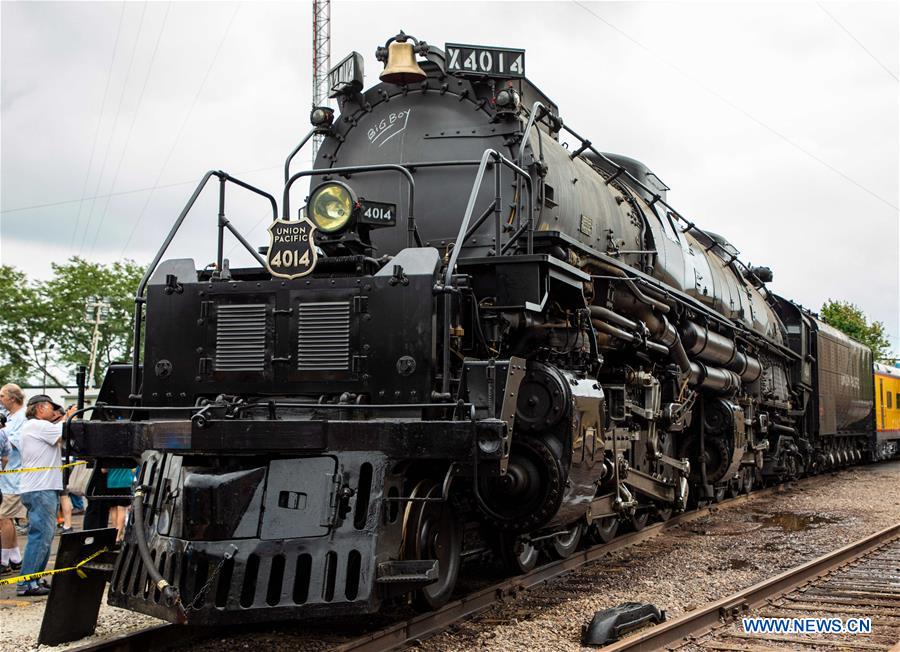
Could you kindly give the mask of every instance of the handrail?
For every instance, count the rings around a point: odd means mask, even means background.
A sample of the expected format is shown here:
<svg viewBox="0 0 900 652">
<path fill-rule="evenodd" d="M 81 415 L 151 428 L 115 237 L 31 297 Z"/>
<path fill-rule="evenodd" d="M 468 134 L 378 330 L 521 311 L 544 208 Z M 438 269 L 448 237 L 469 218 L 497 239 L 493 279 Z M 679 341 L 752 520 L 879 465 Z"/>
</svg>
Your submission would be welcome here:
<svg viewBox="0 0 900 652">
<path fill-rule="evenodd" d="M 235 414 L 239 415 L 245 411 L 253 409 L 299 409 L 313 411 L 328 409 L 337 411 L 346 410 L 382 410 L 387 411 L 396 410 L 452 409 L 454 411 L 467 409 L 471 416 L 469 420 L 474 420 L 474 404 L 467 402 L 446 403 L 376 404 L 362 404 L 350 403 L 346 404 L 299 402 L 266 402 L 264 403 L 253 403 L 236 406 Z"/>
<path fill-rule="evenodd" d="M 275 199 L 272 195 L 223 172 L 219 171 L 215 174 L 220 180 L 219 197 L 219 210 L 217 260 L 217 269 L 221 271 L 223 267 L 224 257 L 224 229 L 227 228 L 235 237 L 250 253 L 262 267 L 266 268 L 266 262 L 242 236 L 225 217 L 225 185 L 228 181 L 268 199 L 272 207 L 273 213 L 273 219 L 277 218 L 277 204 Z"/>
<path fill-rule="evenodd" d="M 443 167 L 477 166 L 481 162 L 477 160 L 461 159 L 452 160 L 405 162 L 390 165 L 392 170 L 397 166 L 404 168 L 410 173 L 414 173 L 419 169 Z M 324 168 L 305 172 L 302 176 L 309 176 L 319 174 L 325 175 L 348 168 Z M 466 234 L 466 239 L 481 225 L 491 212 L 490 207 L 470 229 L 470 233 Z M 293 156 L 305 143 L 315 130 L 312 131 L 297 147 L 287 159 L 284 173 L 288 172 L 290 160 Z M 378 166 L 358 166 L 352 170 L 366 172 L 368 168 L 373 168 Z M 415 239 L 420 247 L 422 242 L 418 235 L 416 227 Z M 284 185 L 293 184 L 293 180 L 286 176 Z M 336 172 L 340 175 L 354 173 Z M 285 219 L 289 219 L 289 215 L 285 215 Z"/>
<path fill-rule="evenodd" d="M 677 219 L 685 224 L 685 229 L 680 229 L 682 233 L 693 230 L 699 232 L 712 242 L 710 249 L 717 247 L 723 251 L 731 258 L 731 262 L 738 262 L 748 273 L 752 274 L 748 265 L 742 261 L 735 255 L 728 251 L 705 230 L 683 216 L 678 211 L 662 198 L 656 189 L 652 189 L 638 179 L 630 172 L 622 166 L 609 158 L 593 146 L 590 141 L 581 136 L 565 124 L 561 124 L 561 128 L 581 142 L 581 146 L 577 153 L 583 152 L 587 148 L 602 160 L 613 167 L 615 171 L 609 181 L 623 174 L 633 181 L 637 186 L 646 192 L 653 198 L 650 202 L 651 206 L 656 203 L 660 203 L 674 215 Z"/>
<path fill-rule="evenodd" d="M 657 190 L 650 188 L 636 177 L 623 166 L 610 159 L 594 147 L 590 140 L 584 138 L 560 120 L 559 124 L 560 128 L 579 140 L 581 145 L 569 158 L 574 158 L 588 149 L 615 170 L 610 181 L 624 174 L 653 198 L 649 205 L 660 203 L 686 225 L 682 232 L 695 230 L 711 240 L 712 244 L 707 250 L 718 247 L 730 256 L 733 262 L 737 262 L 749 272 L 749 266 L 738 259 L 735 255 L 728 251 L 705 231 L 683 216 L 660 196 Z M 539 100 L 534 103 L 520 143 L 518 158 L 518 163 L 522 166 L 525 149 L 530 139 L 531 130 L 537 120 L 541 120 L 550 112 Z M 544 110 L 539 118 L 538 109 Z"/>
<path fill-rule="evenodd" d="M 520 143 L 519 152 L 517 157 L 517 161 L 520 166 L 523 164 L 523 159 L 526 145 L 530 139 L 531 130 L 534 124 L 537 119 L 538 109 L 548 112 L 548 108 L 539 101 L 535 101 L 532 106 L 532 108 Z"/>
<path fill-rule="evenodd" d="M 533 230 L 531 221 L 533 212 L 532 183 L 529 173 L 493 149 L 486 149 L 482 156 L 470 194 L 466 208 L 446 271 L 444 281 L 445 285 L 450 285 L 453 271 L 467 234 L 477 198 L 489 160 L 493 158 L 498 164 L 495 168 L 495 192 L 499 189 L 500 163 L 515 172 L 518 178 L 523 178 L 526 183 L 528 195 L 528 238 L 527 251 L 530 255 L 533 251 Z M 498 221 L 501 204 L 499 197 L 495 197 L 494 211 Z M 495 243 L 495 253 L 499 255 L 501 245 L 498 239 Z"/>
<path fill-rule="evenodd" d="M 516 161 L 519 166 L 524 168 L 524 160 L 525 150 L 530 140 L 532 130 L 537 120 L 550 113 L 549 109 L 545 105 L 539 101 L 535 101 L 532 105 L 528 120 L 524 129 L 518 152 Z M 518 205 L 518 198 L 521 192 L 521 185 L 520 178 L 517 176 L 515 197 L 516 205 L 516 227 L 521 230 L 520 225 Z M 538 135 L 540 160 L 543 164 L 543 150 L 540 131 L 538 128 Z"/>
<path fill-rule="evenodd" d="M 224 228 L 228 229 L 265 269 L 266 262 L 238 232 L 224 216 L 224 184 L 229 181 L 268 199 L 271 204 L 273 212 L 273 220 L 277 219 L 277 203 L 274 197 L 268 193 L 229 175 L 222 171 L 210 170 L 204 175 L 172 227 L 140 281 L 134 299 L 135 308 L 134 312 L 132 366 L 130 393 L 129 399 L 137 398 L 137 371 L 140 361 L 141 320 L 145 301 L 143 295 L 151 277 L 182 224 L 211 177 L 215 176 L 220 180 L 219 197 L 219 208 L 217 225 L 219 230 L 217 261 L 220 270 L 222 265 L 222 247 Z"/>
<path fill-rule="evenodd" d="M 510 245 L 501 247 L 501 209 L 502 205 L 501 186 L 501 165 L 510 169 L 516 174 L 517 184 L 521 179 L 525 179 L 528 195 L 528 217 L 526 223 L 517 230 L 510 242 L 519 239 L 523 229 L 527 229 L 527 254 L 533 253 L 533 208 L 532 181 L 529 173 L 493 149 L 486 149 L 483 153 L 468 200 L 466 209 L 444 274 L 443 331 L 442 373 L 442 393 L 448 394 L 450 387 L 450 322 L 451 300 L 450 293 L 445 291 L 451 286 L 453 273 L 464 243 L 470 232 L 470 225 L 476 202 L 489 162 L 493 159 L 495 197 L 491 205 L 478 219 L 476 229 L 493 210 L 495 220 L 495 232 L 494 255 L 502 255 Z"/>
<path fill-rule="evenodd" d="M 290 220 L 290 189 L 296 181 L 307 176 L 342 175 L 365 173 L 380 171 L 396 171 L 405 176 L 409 189 L 407 216 L 408 246 L 422 246 L 422 242 L 417 231 L 414 218 L 415 184 L 412 174 L 403 164 L 378 164 L 371 165 L 339 167 L 304 170 L 293 175 L 285 184 L 283 194 L 282 215 L 285 220 Z"/>
<path fill-rule="evenodd" d="M 284 166 L 284 183 L 288 183 L 291 162 L 296 155 L 315 134 L 320 132 L 318 128 L 312 128 L 287 157 Z"/>
</svg>

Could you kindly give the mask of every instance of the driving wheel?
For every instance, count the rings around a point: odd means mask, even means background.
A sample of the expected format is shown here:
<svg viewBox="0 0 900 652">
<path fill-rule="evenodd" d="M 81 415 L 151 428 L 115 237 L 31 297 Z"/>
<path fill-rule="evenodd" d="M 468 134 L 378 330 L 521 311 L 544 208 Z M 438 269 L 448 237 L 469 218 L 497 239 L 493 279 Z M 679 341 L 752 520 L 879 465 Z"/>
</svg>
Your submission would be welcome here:
<svg viewBox="0 0 900 652">
<path fill-rule="evenodd" d="M 626 519 L 626 522 L 630 524 L 631 527 L 635 532 L 640 531 L 646 526 L 649 519 L 650 513 L 645 505 L 638 505 L 634 513 Z"/>
<path fill-rule="evenodd" d="M 558 535 L 551 540 L 551 544 L 548 548 L 550 555 L 556 559 L 564 559 L 572 555 L 577 549 L 580 543 L 583 532 L 583 525 L 577 524 L 571 529 Z"/>
<path fill-rule="evenodd" d="M 413 601 L 415 607 L 422 610 L 434 610 L 444 605 L 450 599 L 458 577 L 461 561 L 460 556 L 462 540 L 460 524 L 451 506 L 446 501 L 434 502 L 428 501 L 408 501 L 404 514 L 404 520 L 402 550 L 404 559 L 427 560 L 438 560 L 438 580 L 414 592 Z M 411 496 L 432 499 L 441 497 L 441 486 L 430 480 L 423 480 L 416 486 Z"/>
<path fill-rule="evenodd" d="M 595 543 L 608 543 L 616 536 L 619 526 L 619 519 L 615 516 L 608 516 L 594 521 L 588 528 L 588 536 L 591 541 Z"/>
<path fill-rule="evenodd" d="M 504 564 L 509 571 L 516 574 L 526 573 L 534 569 L 537 564 L 539 553 L 538 549 L 526 537 L 508 533 L 501 533 L 499 540 L 499 550 Z"/>
</svg>

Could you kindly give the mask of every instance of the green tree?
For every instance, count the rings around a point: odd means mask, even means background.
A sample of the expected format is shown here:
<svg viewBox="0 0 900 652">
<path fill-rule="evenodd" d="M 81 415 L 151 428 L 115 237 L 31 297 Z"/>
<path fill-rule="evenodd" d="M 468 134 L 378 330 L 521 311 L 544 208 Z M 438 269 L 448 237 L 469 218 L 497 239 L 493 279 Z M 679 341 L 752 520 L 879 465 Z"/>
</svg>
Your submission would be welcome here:
<svg viewBox="0 0 900 652">
<path fill-rule="evenodd" d="M 61 385 L 67 385 L 54 370 L 65 369 L 64 377 L 73 378 L 78 365 L 89 365 L 93 327 L 85 318 L 86 304 L 94 296 L 109 304 L 109 311 L 104 323 L 99 326 L 98 351 L 94 382 L 97 386 L 108 363 L 127 359 L 131 356 L 133 299 L 143 268 L 129 260 L 103 265 L 74 257 L 64 264 L 53 264 L 53 277 L 44 282 L 30 283 L 22 272 L 7 266 L 0 268 L 0 289 L 3 299 L 0 321 L 0 370 L 6 378 L 32 379 L 46 373 L 48 378 Z"/>
<path fill-rule="evenodd" d="M 29 282 L 24 273 L 10 266 L 0 266 L 0 296 L 2 300 L 0 311 L 0 372 L 4 381 L 8 379 L 24 383 L 40 374 L 44 374 L 58 384 L 62 384 L 50 368 L 52 364 L 49 353 L 52 340 L 48 336 L 46 326 L 47 310 L 38 288 Z"/>
<path fill-rule="evenodd" d="M 99 265 L 73 256 L 65 265 L 53 265 L 54 276 L 40 287 L 45 303 L 53 306 L 46 319 L 46 327 L 57 347 L 59 363 L 73 370 L 79 365 L 88 366 L 94 325 L 85 319 L 85 305 L 93 296 L 109 304 L 109 311 L 104 323 L 100 325 L 94 383 L 99 384 L 106 366 L 113 362 L 127 359 L 131 356 L 133 305 L 134 293 L 144 269 L 131 261 L 116 262 L 111 265 Z"/>
<path fill-rule="evenodd" d="M 888 362 L 890 358 L 890 343 L 882 322 L 876 321 L 869 322 L 864 312 L 853 303 L 845 301 L 837 301 L 829 299 L 823 305 L 820 312 L 821 319 L 830 325 L 861 342 L 872 349 L 875 360 L 879 361 Z"/>
</svg>

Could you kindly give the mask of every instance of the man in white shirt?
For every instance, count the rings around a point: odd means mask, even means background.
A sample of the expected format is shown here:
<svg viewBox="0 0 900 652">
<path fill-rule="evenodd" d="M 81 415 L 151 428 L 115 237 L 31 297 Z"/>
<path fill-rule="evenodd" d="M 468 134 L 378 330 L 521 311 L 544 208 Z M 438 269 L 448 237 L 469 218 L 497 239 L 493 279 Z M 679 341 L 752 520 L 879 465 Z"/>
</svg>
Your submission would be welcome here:
<svg viewBox="0 0 900 652">
<path fill-rule="evenodd" d="M 13 519 L 25 517 L 26 511 L 21 501 L 19 485 L 20 473 L 0 474 L 0 491 L 4 497 L 0 506 L 0 563 L 0 576 L 9 572 L 17 572 L 21 569 L 22 560 L 17 541 L 17 537 Z M 11 383 L 0 386 L 0 403 L 8 412 L 7 424 L 4 430 L 9 443 L 4 470 L 12 470 L 21 468 L 20 439 L 20 431 L 25 422 L 24 394 L 19 386 Z"/>
<path fill-rule="evenodd" d="M 27 543 L 21 571 L 23 575 L 42 572 L 46 568 L 56 527 L 56 518 L 59 506 L 59 494 L 63 487 L 61 464 L 61 444 L 63 420 L 60 406 L 56 404 L 47 395 L 35 395 L 28 400 L 26 411 L 27 420 L 20 430 L 22 468 L 41 468 L 45 469 L 21 473 L 19 489 L 22 501 L 28 511 L 29 526 Z M 39 596 L 49 594 L 49 588 L 35 580 L 17 584 L 17 596 Z"/>
</svg>

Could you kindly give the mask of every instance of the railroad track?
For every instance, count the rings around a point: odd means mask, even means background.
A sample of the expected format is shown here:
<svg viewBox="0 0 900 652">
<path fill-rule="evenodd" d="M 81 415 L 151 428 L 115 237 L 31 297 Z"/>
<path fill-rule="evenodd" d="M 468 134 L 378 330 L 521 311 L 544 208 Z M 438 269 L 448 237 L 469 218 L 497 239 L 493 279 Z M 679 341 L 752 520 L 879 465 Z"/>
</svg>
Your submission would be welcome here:
<svg viewBox="0 0 900 652">
<path fill-rule="evenodd" d="M 687 648 L 722 651 L 796 649 L 890 650 L 900 641 L 900 522 L 870 536 L 672 620 L 642 631 L 602 648 L 602 652 L 634 652 L 654 650 Z M 742 618 L 752 616 L 789 619 L 815 617 L 834 619 L 871 618 L 872 634 L 843 635 L 760 633 L 745 633 L 739 623 Z"/>
<path fill-rule="evenodd" d="M 623 534 L 608 543 L 596 545 L 576 553 L 565 559 L 540 566 L 532 571 L 477 590 L 449 603 L 440 609 L 399 622 L 336 645 L 331 649 L 340 652 L 378 652 L 391 650 L 441 632 L 451 625 L 481 613 L 496 603 L 510 600 L 527 590 L 621 549 L 641 543 L 680 525 L 699 519 L 718 509 L 731 507 L 784 490 L 785 485 L 777 485 L 674 516 L 667 521 L 650 525 L 639 531 Z M 230 633 L 228 629 L 164 624 L 130 633 L 90 642 L 69 651 L 72 652 L 139 652 L 177 648 L 193 642 L 226 636 Z"/>
<path fill-rule="evenodd" d="M 641 531 L 623 534 L 612 541 L 582 550 L 566 559 L 546 564 L 526 574 L 513 577 L 469 593 L 438 610 L 396 622 L 335 644 L 329 649 L 340 652 L 379 652 L 393 650 L 439 633 L 452 625 L 477 615 L 497 604 L 513 600 L 521 593 L 616 551 L 644 542 L 676 527 L 704 517 L 718 509 L 725 509 L 784 490 L 786 485 L 777 485 L 681 514 L 666 521 L 648 526 Z M 900 524 L 872 536 L 673 620 L 603 648 L 603 652 L 626 650 L 654 650 L 675 646 L 698 645 L 697 639 L 723 627 L 723 615 L 727 622 L 776 597 L 791 601 L 797 598 L 791 591 L 807 590 L 804 585 L 863 557 L 879 546 L 891 541 L 896 547 L 896 610 L 886 614 L 879 614 L 877 618 L 894 618 L 900 627 Z M 171 649 L 264 628 L 271 632 L 277 623 L 267 625 L 236 628 L 209 628 L 164 624 L 130 633 L 86 643 L 69 652 L 132 652 Z M 731 636 L 723 630 L 723 639 L 709 649 L 730 650 L 752 649 L 753 641 L 743 640 L 740 635 Z M 858 578 L 842 587 L 849 591 L 866 591 Z M 822 607 L 854 608 L 847 604 L 823 601 Z M 852 600 L 862 596 L 852 593 L 840 599 Z M 804 479 L 787 486 L 803 485 Z M 836 612 L 824 611 L 826 615 L 837 616 Z"/>
</svg>

